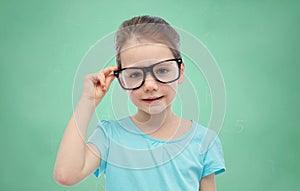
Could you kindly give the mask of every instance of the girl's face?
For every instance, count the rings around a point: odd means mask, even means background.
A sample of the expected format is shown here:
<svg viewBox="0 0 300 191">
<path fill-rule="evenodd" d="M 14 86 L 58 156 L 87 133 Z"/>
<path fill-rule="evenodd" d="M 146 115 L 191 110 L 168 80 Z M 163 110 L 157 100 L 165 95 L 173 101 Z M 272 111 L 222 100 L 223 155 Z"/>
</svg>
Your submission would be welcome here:
<svg viewBox="0 0 300 191">
<path fill-rule="evenodd" d="M 181 67 L 179 80 L 171 83 L 166 84 L 156 81 L 150 72 L 146 73 L 146 78 L 144 83 L 139 89 L 133 90 L 128 90 L 128 93 L 131 100 L 136 106 L 138 110 L 138 113 L 151 114 L 158 114 L 166 110 L 170 110 L 172 102 L 176 96 L 178 84 L 183 82 L 184 76 L 184 66 L 182 63 Z M 131 67 L 143 67 L 150 66 L 157 62 L 169 59 L 173 59 L 174 57 L 170 49 L 165 45 L 156 43 L 152 43 L 148 41 L 127 41 L 125 45 L 122 49 L 120 57 L 121 59 L 122 68 Z"/>
</svg>

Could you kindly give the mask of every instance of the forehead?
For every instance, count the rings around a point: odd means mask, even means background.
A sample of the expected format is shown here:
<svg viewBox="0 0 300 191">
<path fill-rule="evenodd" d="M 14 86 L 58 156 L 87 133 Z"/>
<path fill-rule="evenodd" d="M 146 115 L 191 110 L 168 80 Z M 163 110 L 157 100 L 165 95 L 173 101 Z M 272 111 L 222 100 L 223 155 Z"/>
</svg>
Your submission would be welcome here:
<svg viewBox="0 0 300 191">
<path fill-rule="evenodd" d="M 173 54 L 170 48 L 164 44 L 147 42 L 126 42 L 125 46 L 121 49 L 120 55 L 122 67 L 137 66 L 147 66 L 159 61 L 174 58 Z"/>
</svg>

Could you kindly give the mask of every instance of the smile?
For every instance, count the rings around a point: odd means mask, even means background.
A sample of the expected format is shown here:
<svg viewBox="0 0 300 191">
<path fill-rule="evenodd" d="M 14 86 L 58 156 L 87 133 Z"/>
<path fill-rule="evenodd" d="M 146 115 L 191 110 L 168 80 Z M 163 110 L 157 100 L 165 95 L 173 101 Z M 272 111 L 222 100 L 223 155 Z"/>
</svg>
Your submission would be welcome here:
<svg viewBox="0 0 300 191">
<path fill-rule="evenodd" d="M 164 96 L 159 96 L 161 97 L 156 97 L 152 98 L 142 99 L 144 102 L 151 103 L 160 101 Z"/>
</svg>

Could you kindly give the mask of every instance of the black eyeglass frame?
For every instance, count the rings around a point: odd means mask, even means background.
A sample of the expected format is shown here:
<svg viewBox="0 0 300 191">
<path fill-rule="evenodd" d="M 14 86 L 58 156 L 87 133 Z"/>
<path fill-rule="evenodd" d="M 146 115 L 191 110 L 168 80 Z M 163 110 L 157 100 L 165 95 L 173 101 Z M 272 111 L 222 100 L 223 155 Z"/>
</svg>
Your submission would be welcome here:
<svg viewBox="0 0 300 191">
<path fill-rule="evenodd" d="M 160 61 L 147 67 L 132 67 L 122 68 L 117 70 L 113 72 L 114 76 L 116 76 L 118 79 L 119 83 L 123 89 L 128 90 L 135 90 L 139 88 L 144 84 L 146 77 L 147 72 L 150 72 L 152 76 L 153 76 L 155 80 L 161 83 L 168 84 L 166 83 L 171 83 L 179 79 L 180 77 L 180 71 L 182 62 L 182 58 L 175 58 L 173 59 L 169 59 Z M 173 80 L 165 82 L 162 81 L 157 78 L 153 71 L 153 69 L 155 66 L 164 62 L 168 62 L 169 61 L 176 61 L 176 62 L 178 66 L 179 74 L 177 78 Z M 141 84 L 137 87 L 133 88 L 127 88 L 123 86 L 121 82 L 119 77 L 119 73 L 124 70 L 126 70 L 127 69 L 141 69 L 143 72 L 143 80 Z"/>
</svg>

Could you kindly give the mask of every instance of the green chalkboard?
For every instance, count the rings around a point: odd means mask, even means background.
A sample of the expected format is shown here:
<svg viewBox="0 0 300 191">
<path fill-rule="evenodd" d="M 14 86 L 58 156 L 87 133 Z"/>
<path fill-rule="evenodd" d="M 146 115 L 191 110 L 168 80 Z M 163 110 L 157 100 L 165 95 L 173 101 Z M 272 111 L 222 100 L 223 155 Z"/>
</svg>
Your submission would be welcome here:
<svg viewBox="0 0 300 191">
<path fill-rule="evenodd" d="M 289 190 L 300 190 L 299 175 L 300 167 L 297 162 L 300 157 L 299 146 L 300 125 L 299 116 L 300 105 L 299 72 L 300 19 L 299 8 L 300 4 L 296 1 L 272 1 L 268 0 L 252 1 L 234 0 L 230 1 L 170 0 L 163 1 L 159 0 L 146 1 L 142 0 L 114 1 L 60 1 L 56 0 L 36 1 L 1 0 L 0 5 L 0 74 L 1 137 L 0 141 L 1 149 L 0 190 L 13 191 L 21 190 L 25 191 L 42 190 L 57 191 L 104 190 L 103 178 L 97 179 L 92 176 L 75 186 L 65 187 L 58 185 L 53 178 L 53 168 L 58 148 L 66 126 L 73 112 L 74 82 L 81 82 L 77 71 L 85 57 L 98 41 L 111 35 L 123 21 L 137 15 L 149 14 L 163 17 L 173 26 L 183 30 L 196 38 L 206 47 L 221 71 L 226 91 L 226 111 L 223 125 L 219 134 L 224 148 L 227 171 L 216 178 L 218 190 L 235 191 L 270 190 L 274 191 Z M 201 123 L 207 125 L 210 118 L 212 103 L 208 82 L 204 75 L 198 79 L 199 103 L 201 111 L 198 115 Z M 193 59 L 187 53 L 184 57 L 189 75 L 193 76 Z M 112 117 L 111 109 L 106 112 L 98 111 L 100 117 Z M 177 99 L 174 107 L 179 113 L 182 100 Z M 103 108 L 109 108 L 110 100 L 106 99 Z M 135 112 L 129 103 L 127 111 Z M 106 64 L 115 64 L 113 59 Z M 117 91 L 118 84 L 114 82 Z"/>
</svg>

